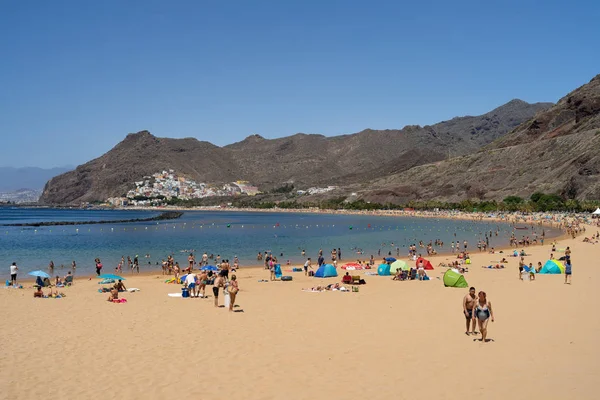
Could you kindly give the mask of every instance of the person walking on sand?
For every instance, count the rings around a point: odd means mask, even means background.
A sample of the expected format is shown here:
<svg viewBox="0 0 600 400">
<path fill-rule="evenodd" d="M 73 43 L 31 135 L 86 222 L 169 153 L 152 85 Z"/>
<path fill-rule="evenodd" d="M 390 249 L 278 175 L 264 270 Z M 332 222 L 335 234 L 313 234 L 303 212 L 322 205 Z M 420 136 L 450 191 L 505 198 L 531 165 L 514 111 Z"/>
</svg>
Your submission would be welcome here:
<svg viewBox="0 0 600 400">
<path fill-rule="evenodd" d="M 472 334 L 477 335 L 475 330 L 476 326 L 476 322 L 473 318 L 473 309 L 474 309 L 477 297 L 476 296 L 476 289 L 470 286 L 469 293 L 464 296 L 463 301 L 463 310 L 466 320 L 466 330 L 465 334 L 468 335 Z M 470 322 L 472 326 L 470 333 L 469 331 L 469 326 Z"/>
<path fill-rule="evenodd" d="M 239 292 L 239 288 L 236 275 L 234 274 L 233 274 L 230 281 L 229 280 L 228 290 L 230 298 L 230 302 L 229 309 L 230 312 L 233 311 L 237 294 Z"/>
<path fill-rule="evenodd" d="M 224 287 L 225 283 L 225 280 L 223 276 L 219 275 L 218 275 L 214 282 L 212 290 L 213 290 L 214 300 L 214 305 L 215 307 L 219 307 L 218 303 L 219 289 Z"/>
<path fill-rule="evenodd" d="M 568 257 L 566 258 L 565 267 L 565 284 L 571 284 L 572 274 L 572 267 L 570 257 Z"/>
<path fill-rule="evenodd" d="M 477 320 L 482 337 L 480 340 L 484 343 L 488 341 L 487 336 L 487 327 L 490 317 L 492 322 L 494 322 L 494 316 L 491 304 L 487 299 L 486 293 L 481 290 L 478 294 L 478 298 L 475 309 L 473 315 L 473 320 Z"/>
<path fill-rule="evenodd" d="M 10 280 L 12 286 L 16 285 L 17 281 L 17 276 L 18 268 L 16 262 L 13 262 L 11 266 L 10 267 L 10 275 L 11 279 Z"/>
</svg>

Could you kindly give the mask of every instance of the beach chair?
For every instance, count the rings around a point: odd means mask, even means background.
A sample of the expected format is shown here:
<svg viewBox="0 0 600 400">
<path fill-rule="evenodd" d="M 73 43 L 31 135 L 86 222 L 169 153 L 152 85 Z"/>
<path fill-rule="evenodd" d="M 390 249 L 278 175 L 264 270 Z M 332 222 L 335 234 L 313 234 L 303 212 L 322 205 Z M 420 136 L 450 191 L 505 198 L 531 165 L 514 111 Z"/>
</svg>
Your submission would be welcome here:
<svg viewBox="0 0 600 400">
<path fill-rule="evenodd" d="M 355 275 L 357 276 L 352 276 L 352 283 L 353 285 L 360 284 L 361 279 L 359 275 Z"/>
<path fill-rule="evenodd" d="M 277 279 L 281 279 L 282 275 L 281 267 L 280 264 L 275 264 L 274 269 L 275 267 L 275 278 Z"/>
</svg>

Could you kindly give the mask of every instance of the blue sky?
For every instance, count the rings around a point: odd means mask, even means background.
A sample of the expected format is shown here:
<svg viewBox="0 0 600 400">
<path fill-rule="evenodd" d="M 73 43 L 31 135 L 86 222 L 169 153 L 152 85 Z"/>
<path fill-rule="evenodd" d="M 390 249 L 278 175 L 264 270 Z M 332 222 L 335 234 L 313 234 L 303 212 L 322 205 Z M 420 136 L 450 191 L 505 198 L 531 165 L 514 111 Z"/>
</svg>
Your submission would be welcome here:
<svg viewBox="0 0 600 400">
<path fill-rule="evenodd" d="M 224 146 L 256 133 L 271 139 L 300 132 L 333 135 L 357 132 L 363 129 L 400 128 L 408 124 L 430 124 L 459 115 L 480 115 L 516 97 L 529 102 L 556 101 L 600 72 L 599 30 L 600 2 L 590 1 L 521 1 L 397 1 L 258 1 L 244 0 L 214 1 L 87 1 L 21 1 L 0 2 L 0 131 L 2 139 L 0 166 L 33 166 L 48 167 L 83 163 L 108 151 L 128 133 L 146 129 L 160 137 L 194 137 Z"/>
</svg>

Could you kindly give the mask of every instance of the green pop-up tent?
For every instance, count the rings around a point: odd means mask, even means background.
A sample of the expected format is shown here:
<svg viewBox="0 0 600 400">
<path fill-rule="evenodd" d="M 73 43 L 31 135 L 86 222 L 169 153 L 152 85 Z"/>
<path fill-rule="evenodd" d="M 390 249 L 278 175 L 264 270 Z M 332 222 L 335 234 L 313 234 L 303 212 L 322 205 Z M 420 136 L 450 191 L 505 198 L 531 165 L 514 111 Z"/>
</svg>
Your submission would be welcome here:
<svg viewBox="0 0 600 400">
<path fill-rule="evenodd" d="M 443 282 L 446 287 L 452 287 L 465 288 L 469 286 L 465 279 L 463 275 L 450 269 L 448 269 L 445 273 L 443 277 Z"/>
<path fill-rule="evenodd" d="M 397 260 L 391 264 L 390 268 L 390 272 L 391 274 L 395 274 L 397 271 L 398 270 L 404 270 L 406 271 L 410 269 L 410 268 L 405 261 L 401 260 Z"/>
</svg>

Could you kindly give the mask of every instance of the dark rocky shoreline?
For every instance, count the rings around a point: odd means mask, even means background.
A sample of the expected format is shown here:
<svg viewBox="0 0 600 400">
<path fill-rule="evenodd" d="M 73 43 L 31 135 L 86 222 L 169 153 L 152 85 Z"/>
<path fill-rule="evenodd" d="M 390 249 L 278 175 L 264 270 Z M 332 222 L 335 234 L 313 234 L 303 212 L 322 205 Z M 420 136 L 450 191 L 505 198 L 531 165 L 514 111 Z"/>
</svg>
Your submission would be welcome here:
<svg viewBox="0 0 600 400">
<path fill-rule="evenodd" d="M 183 212 L 173 211 L 167 211 L 169 212 L 164 212 L 155 217 L 147 218 L 143 218 L 120 220 L 111 220 L 89 221 L 58 221 L 42 222 L 26 223 L 4 224 L 0 226 L 25 227 L 57 226 L 64 225 L 81 225 L 119 223 L 148 222 L 177 219 L 183 215 Z"/>
</svg>

